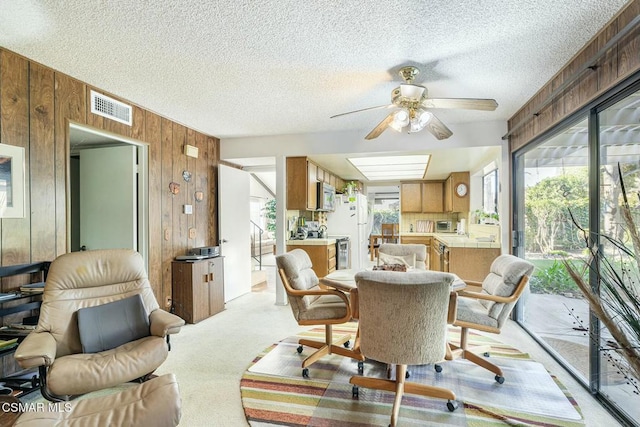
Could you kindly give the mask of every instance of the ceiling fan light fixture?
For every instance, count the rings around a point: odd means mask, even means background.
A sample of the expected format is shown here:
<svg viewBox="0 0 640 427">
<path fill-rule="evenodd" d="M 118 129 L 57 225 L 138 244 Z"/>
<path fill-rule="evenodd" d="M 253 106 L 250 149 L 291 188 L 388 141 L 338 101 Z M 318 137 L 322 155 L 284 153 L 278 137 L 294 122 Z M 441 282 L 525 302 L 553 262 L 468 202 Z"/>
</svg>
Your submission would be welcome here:
<svg viewBox="0 0 640 427">
<path fill-rule="evenodd" d="M 422 130 L 429 122 L 432 118 L 434 114 L 422 109 L 418 109 L 415 113 L 411 119 L 410 124 L 410 132 L 418 132 Z"/>
<path fill-rule="evenodd" d="M 401 132 L 403 128 L 409 124 L 410 120 L 410 116 L 408 110 L 402 109 L 394 113 L 393 121 L 388 125 L 397 131 Z"/>
</svg>

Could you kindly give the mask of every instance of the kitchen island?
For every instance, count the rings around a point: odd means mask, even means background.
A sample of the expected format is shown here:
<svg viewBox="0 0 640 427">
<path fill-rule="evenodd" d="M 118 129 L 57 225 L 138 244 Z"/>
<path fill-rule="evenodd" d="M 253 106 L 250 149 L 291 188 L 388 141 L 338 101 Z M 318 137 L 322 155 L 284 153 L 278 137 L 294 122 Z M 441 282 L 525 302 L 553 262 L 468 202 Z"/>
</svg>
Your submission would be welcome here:
<svg viewBox="0 0 640 427">
<path fill-rule="evenodd" d="M 318 277 L 321 278 L 336 270 L 336 238 L 310 238 L 302 240 L 286 240 L 286 251 L 288 252 L 294 249 L 301 249 L 307 252 L 312 262 L 312 268 Z"/>
</svg>

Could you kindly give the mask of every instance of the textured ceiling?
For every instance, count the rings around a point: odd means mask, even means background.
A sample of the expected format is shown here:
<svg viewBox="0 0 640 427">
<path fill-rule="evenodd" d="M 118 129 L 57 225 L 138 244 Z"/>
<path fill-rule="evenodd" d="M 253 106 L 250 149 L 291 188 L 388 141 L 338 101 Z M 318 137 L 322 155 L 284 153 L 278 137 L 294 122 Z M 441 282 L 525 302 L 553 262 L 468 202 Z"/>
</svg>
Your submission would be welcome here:
<svg viewBox="0 0 640 427">
<path fill-rule="evenodd" d="M 203 132 L 223 138 L 348 130 L 368 131 L 379 121 L 380 112 L 366 112 L 333 119 L 328 116 L 347 111 L 389 103 L 391 90 L 399 83 L 395 73 L 401 65 L 415 64 L 423 70 L 415 81 L 426 86 L 431 97 L 470 97 L 495 98 L 500 105 L 495 112 L 441 111 L 437 114 L 446 124 L 508 119 L 600 29 L 626 2 L 622 0 L 545 0 L 423 1 L 399 0 L 344 2 L 333 1 L 163 0 L 66 1 L 56 0 L 29 1 L 0 0 L 0 45 Z"/>
</svg>

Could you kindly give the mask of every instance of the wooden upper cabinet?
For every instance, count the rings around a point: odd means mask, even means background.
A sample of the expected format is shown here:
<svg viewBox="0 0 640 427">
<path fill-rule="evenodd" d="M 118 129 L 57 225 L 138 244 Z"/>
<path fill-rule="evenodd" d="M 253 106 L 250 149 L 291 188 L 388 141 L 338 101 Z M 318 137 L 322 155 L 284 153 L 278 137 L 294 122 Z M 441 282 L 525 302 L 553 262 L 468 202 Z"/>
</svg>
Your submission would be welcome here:
<svg viewBox="0 0 640 427">
<path fill-rule="evenodd" d="M 422 183 L 422 213 L 436 213 L 444 211 L 443 202 L 444 197 L 443 190 L 443 183 L 439 181 L 426 181 Z"/>
<path fill-rule="evenodd" d="M 321 182 L 325 182 L 325 170 L 321 168 L 316 166 L 316 172 L 317 170 L 316 177 L 317 181 Z"/>
<path fill-rule="evenodd" d="M 407 182 L 405 183 L 401 183 L 400 191 L 401 213 L 422 213 L 422 182 Z"/>
<path fill-rule="evenodd" d="M 307 161 L 307 195 L 306 210 L 317 210 L 317 193 L 318 171 L 319 168 L 313 162 Z"/>
<path fill-rule="evenodd" d="M 335 179 L 335 187 L 338 192 L 342 192 L 343 188 L 344 188 L 345 184 L 344 180 L 339 177 L 336 176 Z"/>
<path fill-rule="evenodd" d="M 444 189 L 444 208 L 445 212 L 469 212 L 470 175 L 469 172 L 452 172 L 445 182 Z M 464 186 L 466 190 L 462 195 L 458 194 L 457 190 L 460 185 Z"/>
<path fill-rule="evenodd" d="M 287 209 L 298 210 L 307 210 L 308 192 L 308 178 L 307 159 L 304 157 L 289 157 L 286 159 L 287 177 Z M 316 178 L 314 175 L 313 182 L 315 183 Z"/>
<path fill-rule="evenodd" d="M 407 182 L 401 183 L 400 195 L 401 203 L 401 212 L 406 213 L 434 213 L 443 212 L 443 199 L 444 195 L 443 190 L 443 181 L 416 181 L 414 182 Z"/>
</svg>

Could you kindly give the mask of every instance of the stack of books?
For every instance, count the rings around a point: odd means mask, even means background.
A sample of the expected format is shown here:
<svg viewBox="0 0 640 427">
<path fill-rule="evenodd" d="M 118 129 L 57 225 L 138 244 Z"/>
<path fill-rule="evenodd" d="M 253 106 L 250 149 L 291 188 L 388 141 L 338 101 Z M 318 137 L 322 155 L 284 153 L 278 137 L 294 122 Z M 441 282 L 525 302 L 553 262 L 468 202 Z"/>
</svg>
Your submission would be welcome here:
<svg viewBox="0 0 640 427">
<path fill-rule="evenodd" d="M 45 284 L 45 282 L 39 282 L 35 283 L 24 285 L 20 287 L 20 292 L 24 294 L 35 294 L 43 292 Z"/>
<path fill-rule="evenodd" d="M 3 350 L 11 348 L 17 346 L 17 344 L 18 338 L 12 338 L 14 339 L 6 340 L 0 340 L 0 351 Z"/>
<path fill-rule="evenodd" d="M 4 300 L 13 299 L 16 295 L 16 293 L 0 293 L 0 302 Z"/>
</svg>

